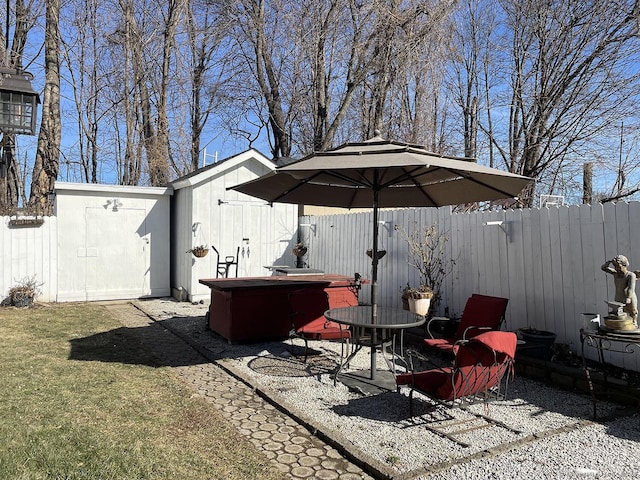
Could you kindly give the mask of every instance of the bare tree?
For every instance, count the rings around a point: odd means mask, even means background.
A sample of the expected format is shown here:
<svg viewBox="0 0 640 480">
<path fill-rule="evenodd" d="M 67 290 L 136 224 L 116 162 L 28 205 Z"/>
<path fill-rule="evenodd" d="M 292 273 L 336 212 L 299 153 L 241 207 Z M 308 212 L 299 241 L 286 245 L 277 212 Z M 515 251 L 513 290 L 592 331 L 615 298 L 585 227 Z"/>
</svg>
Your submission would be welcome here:
<svg viewBox="0 0 640 480">
<path fill-rule="evenodd" d="M 475 158 L 477 155 L 479 122 L 480 112 L 486 108 L 489 79 L 487 71 L 492 59 L 491 50 L 491 43 L 495 29 L 495 11 L 490 7 L 491 1 L 479 0 L 467 0 L 460 3 L 460 8 L 456 16 L 457 24 L 467 26 L 454 30 L 454 47 L 451 64 L 451 73 L 450 88 L 454 99 L 460 110 L 462 118 L 462 135 L 464 143 L 464 157 Z M 492 127 L 491 111 L 487 110 L 486 128 L 490 131 Z M 493 166 L 491 152 L 489 165 Z"/>
<path fill-rule="evenodd" d="M 244 71 L 250 74 L 266 104 L 267 110 L 267 118 L 265 122 L 269 127 L 272 155 L 276 157 L 288 157 L 291 152 L 291 136 L 288 125 L 286 108 L 288 104 L 282 94 L 285 83 L 282 77 L 283 71 L 286 65 L 282 61 L 283 56 L 282 50 L 288 47 L 282 43 L 283 38 L 278 37 L 279 16 L 284 14 L 286 8 L 279 2 L 271 2 L 264 0 L 240 0 L 229 5 L 229 12 L 236 26 L 235 33 L 235 39 L 240 58 L 245 65 L 239 67 L 239 72 L 243 72 L 243 67 L 249 67 Z M 258 118 L 261 112 L 254 112 Z"/>
<path fill-rule="evenodd" d="M 624 124 L 619 125 L 619 144 L 617 150 L 617 154 L 613 154 L 612 149 L 607 151 L 606 155 L 597 156 L 597 162 L 606 179 L 614 179 L 600 185 L 599 193 L 594 195 L 600 202 L 619 201 L 633 196 L 640 192 L 640 156 L 639 152 L 640 144 L 640 137 L 637 124 Z M 617 157 L 617 161 L 612 161 L 612 157 Z"/>
<path fill-rule="evenodd" d="M 626 68 L 637 53 L 639 4 L 635 1 L 582 2 L 577 0 L 541 3 L 534 0 L 518 1 L 502 1 L 511 38 L 511 63 L 508 99 L 503 97 L 510 106 L 509 122 L 505 144 L 498 138 L 499 133 L 494 130 L 490 139 L 499 150 L 505 166 L 511 171 L 536 178 L 543 184 L 554 179 L 567 160 L 581 151 L 593 136 L 601 135 L 617 123 L 621 115 L 627 114 L 638 85 L 637 73 Z M 524 204 L 533 206 L 533 197 L 529 197 Z"/>
<path fill-rule="evenodd" d="M 433 136 L 435 132 L 431 129 L 436 121 L 438 108 L 433 109 L 434 104 L 427 106 L 423 102 L 430 101 L 420 95 L 425 89 L 431 93 L 439 92 L 442 85 L 442 76 L 437 70 L 444 69 L 445 62 L 436 62 L 443 57 L 442 52 L 446 50 L 450 42 L 445 27 L 450 27 L 448 18 L 456 2 L 443 1 L 435 2 L 402 2 L 394 0 L 376 3 L 376 17 L 370 41 L 369 63 L 370 67 L 364 87 L 365 91 L 365 102 L 361 111 L 366 112 L 363 130 L 365 137 L 371 137 L 376 130 L 383 132 L 413 130 L 412 138 L 422 143 L 430 143 L 433 148 L 438 142 Z M 398 92 L 407 93 L 400 98 L 407 100 L 413 94 L 418 103 L 414 105 L 416 113 L 418 109 L 431 110 L 428 130 L 419 134 L 414 123 L 419 117 L 409 117 L 403 114 L 403 102 L 396 108 L 395 99 L 399 97 Z M 417 71 L 424 75 L 418 82 L 408 81 Z M 431 137 L 431 142 L 427 142 L 426 134 Z M 404 125 L 397 123 L 404 120 Z"/>
<path fill-rule="evenodd" d="M 42 119 L 38 139 L 29 200 L 29 207 L 34 210 L 45 214 L 50 213 L 51 207 L 47 194 L 53 191 L 54 183 L 58 176 L 61 136 L 60 97 L 60 33 L 59 26 L 60 0 L 47 0 L 46 7 L 46 19 L 44 43 L 45 47 L 45 84 L 42 108 Z"/>
<path fill-rule="evenodd" d="M 82 177 L 85 182 L 97 183 L 99 165 L 98 154 L 100 150 L 99 141 L 100 121 L 104 111 L 104 104 L 101 100 L 104 88 L 104 77 L 99 73 L 103 63 L 99 51 L 99 40 L 101 33 L 98 24 L 98 2 L 94 0 L 82 0 L 73 11 L 75 36 L 67 39 L 62 38 L 61 42 L 63 46 L 61 53 L 66 66 L 72 91 L 75 108 L 78 139 L 77 145 L 78 155 L 78 161 L 82 171 Z M 69 43 L 72 38 L 74 43 Z"/>
<path fill-rule="evenodd" d="M 189 42 L 191 74 L 190 79 L 190 96 L 189 111 L 190 133 L 190 170 L 196 170 L 199 164 L 200 146 L 202 133 L 218 99 L 219 91 L 223 85 L 226 72 L 223 61 L 215 61 L 216 54 L 221 54 L 221 43 L 226 33 L 225 28 L 225 16 L 213 2 L 197 0 L 188 0 L 187 11 L 185 18 Z M 212 75 L 215 64 L 219 69 L 216 75 Z"/>
</svg>

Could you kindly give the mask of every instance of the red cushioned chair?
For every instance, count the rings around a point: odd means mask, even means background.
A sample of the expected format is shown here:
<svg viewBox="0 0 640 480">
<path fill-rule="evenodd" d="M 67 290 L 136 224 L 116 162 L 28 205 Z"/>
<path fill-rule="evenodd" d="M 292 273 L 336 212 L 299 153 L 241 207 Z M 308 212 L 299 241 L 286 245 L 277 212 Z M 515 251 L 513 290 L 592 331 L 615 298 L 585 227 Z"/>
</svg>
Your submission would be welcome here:
<svg viewBox="0 0 640 480">
<path fill-rule="evenodd" d="M 450 320 L 444 317 L 434 317 L 427 323 L 427 332 L 430 337 L 423 340 L 427 347 L 446 353 L 453 353 L 453 346 L 460 340 L 469 339 L 485 331 L 494 330 L 499 330 L 504 322 L 508 299 L 504 298 L 477 294 L 473 294 L 467 301 L 455 334 L 452 338 L 436 338 L 432 332 L 433 325 L 439 322 L 448 321 Z"/>
<path fill-rule="evenodd" d="M 517 340 L 516 334 L 512 332 L 491 331 L 475 336 L 468 340 L 461 340 L 456 343 L 453 350 L 455 355 L 452 366 L 415 372 L 411 371 L 396 375 L 396 382 L 398 389 L 405 386 L 410 388 L 409 400 L 411 417 L 413 415 L 413 393 L 417 391 L 438 402 L 452 407 L 457 405 L 461 406 L 494 399 L 503 398 L 506 393 L 509 378 L 512 374 Z M 506 374 L 504 394 L 501 389 L 501 381 Z"/>
<path fill-rule="evenodd" d="M 339 340 L 343 341 L 348 340 L 351 336 L 350 332 L 347 327 L 341 325 L 329 320 L 324 317 L 324 312 L 330 308 L 329 303 L 329 298 L 326 292 L 320 288 L 315 289 L 309 288 L 294 291 L 289 294 L 290 315 L 292 327 L 290 333 L 290 339 L 299 338 L 303 340 L 305 344 L 305 363 L 308 355 L 308 340 Z"/>
</svg>

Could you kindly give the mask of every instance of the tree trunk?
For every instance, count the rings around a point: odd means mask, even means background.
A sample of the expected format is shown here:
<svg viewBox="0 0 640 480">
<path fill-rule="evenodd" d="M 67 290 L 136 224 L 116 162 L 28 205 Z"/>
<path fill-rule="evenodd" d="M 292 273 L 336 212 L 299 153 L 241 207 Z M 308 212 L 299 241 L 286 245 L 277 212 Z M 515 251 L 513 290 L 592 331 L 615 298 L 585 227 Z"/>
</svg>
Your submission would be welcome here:
<svg viewBox="0 0 640 480">
<path fill-rule="evenodd" d="M 59 55 L 60 39 L 59 24 L 60 0 L 48 0 L 46 4 L 45 51 L 45 85 L 43 98 L 41 127 L 39 133 L 29 201 L 29 207 L 37 213 L 49 215 L 51 211 L 51 206 L 47 194 L 53 191 L 54 184 L 58 174 L 61 137 L 60 92 L 60 60 Z"/>
</svg>

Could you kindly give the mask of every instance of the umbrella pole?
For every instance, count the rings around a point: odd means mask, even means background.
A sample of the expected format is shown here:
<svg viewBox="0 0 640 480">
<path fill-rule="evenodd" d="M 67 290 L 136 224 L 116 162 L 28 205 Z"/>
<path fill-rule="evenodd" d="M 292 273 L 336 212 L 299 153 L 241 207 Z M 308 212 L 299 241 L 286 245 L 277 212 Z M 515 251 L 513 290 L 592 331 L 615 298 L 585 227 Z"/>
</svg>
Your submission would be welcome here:
<svg viewBox="0 0 640 480">
<path fill-rule="evenodd" d="M 373 207 L 373 236 L 372 259 L 372 274 L 371 291 L 372 313 L 371 323 L 373 324 L 377 323 L 377 304 L 378 288 L 377 284 L 378 266 L 378 228 L 379 230 L 378 217 L 379 191 L 374 186 L 373 196 L 374 200 Z M 377 330 L 373 327 L 371 335 L 372 342 L 371 349 L 371 353 L 370 376 L 371 380 L 375 380 L 376 364 L 376 356 Z"/>
</svg>

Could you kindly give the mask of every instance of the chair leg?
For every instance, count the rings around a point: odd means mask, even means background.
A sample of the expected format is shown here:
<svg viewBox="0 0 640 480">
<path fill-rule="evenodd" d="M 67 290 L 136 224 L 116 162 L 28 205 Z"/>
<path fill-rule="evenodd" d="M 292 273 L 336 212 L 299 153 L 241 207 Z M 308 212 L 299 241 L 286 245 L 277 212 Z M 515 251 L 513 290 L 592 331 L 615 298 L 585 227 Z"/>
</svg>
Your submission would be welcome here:
<svg viewBox="0 0 640 480">
<path fill-rule="evenodd" d="M 409 407 L 410 417 L 412 417 L 414 416 L 413 403 L 413 399 L 414 389 L 411 387 L 409 395 Z"/>
<path fill-rule="evenodd" d="M 308 362 L 307 361 L 308 355 L 308 340 L 306 337 L 296 334 L 292 331 L 289 335 L 289 338 L 292 351 L 295 346 L 293 342 L 294 338 L 298 338 L 304 341 L 305 346 L 304 355 L 304 363 Z M 293 355 L 293 352 L 289 352 L 292 353 Z"/>
<path fill-rule="evenodd" d="M 302 340 L 303 338 L 305 344 L 305 348 L 304 363 L 307 363 L 308 355 L 308 340 L 306 337 L 302 337 Z"/>
</svg>

